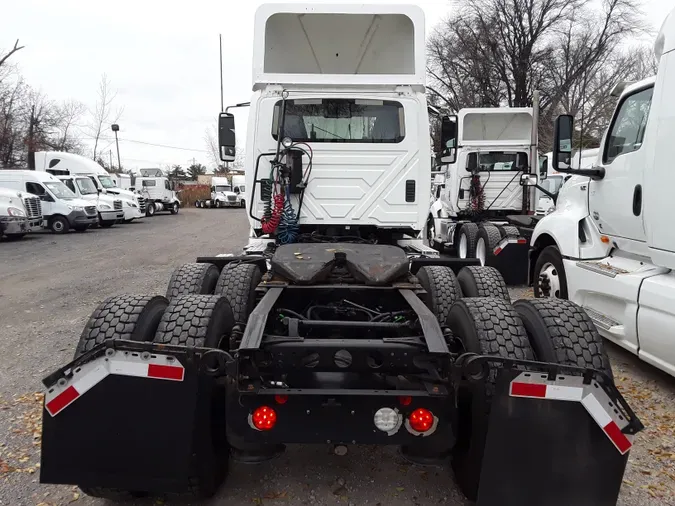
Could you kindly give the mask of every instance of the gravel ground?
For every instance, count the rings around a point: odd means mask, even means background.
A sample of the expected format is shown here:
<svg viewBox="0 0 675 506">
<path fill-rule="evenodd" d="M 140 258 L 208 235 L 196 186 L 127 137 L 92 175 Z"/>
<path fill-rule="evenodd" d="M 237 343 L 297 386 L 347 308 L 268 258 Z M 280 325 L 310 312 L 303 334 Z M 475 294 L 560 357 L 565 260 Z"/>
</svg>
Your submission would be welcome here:
<svg viewBox="0 0 675 506">
<path fill-rule="evenodd" d="M 172 268 L 199 255 L 236 251 L 244 242 L 249 228 L 242 210 L 208 210 L 184 209 L 178 216 L 160 215 L 134 224 L 64 236 L 37 234 L 17 242 L 0 243 L 0 351 L 0 462 L 0 505 L 24 506 L 87 505 L 103 506 L 109 503 L 82 495 L 76 487 L 42 485 L 38 484 L 41 405 L 40 378 L 72 358 L 78 336 L 93 308 L 106 297 L 121 293 L 164 293 Z M 218 505 L 343 504 L 385 506 L 446 504 L 453 506 L 468 505 L 454 485 L 449 467 L 425 468 L 408 465 L 393 449 L 367 446 L 350 447 L 347 457 L 337 457 L 325 446 L 293 446 L 278 460 L 257 466 L 232 465 L 228 479 L 219 496 L 208 504 Z M 675 505 L 675 380 L 645 365 L 627 353 L 611 345 L 610 352 L 618 385 L 647 427 L 636 439 L 636 448 L 632 451 L 619 502 L 620 506 L 650 506 Z M 513 299 L 532 296 L 526 288 L 512 290 Z M 156 500 L 138 504 L 165 504 Z"/>
</svg>

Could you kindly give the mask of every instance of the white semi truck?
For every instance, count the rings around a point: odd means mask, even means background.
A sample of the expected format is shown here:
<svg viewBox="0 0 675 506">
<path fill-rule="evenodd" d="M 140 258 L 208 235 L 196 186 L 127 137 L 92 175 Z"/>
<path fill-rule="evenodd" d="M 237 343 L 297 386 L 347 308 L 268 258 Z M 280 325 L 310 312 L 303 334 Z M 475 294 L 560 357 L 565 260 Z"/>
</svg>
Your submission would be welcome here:
<svg viewBox="0 0 675 506">
<path fill-rule="evenodd" d="M 122 200 L 124 213 L 124 221 L 129 222 L 142 218 L 145 214 L 145 200 L 143 196 L 135 194 L 134 192 L 117 187 L 108 172 L 96 162 L 86 157 L 71 153 L 46 151 L 34 152 L 35 170 L 42 171 L 58 176 L 64 176 L 83 175 L 89 177 L 100 193 L 112 195 Z"/>
<path fill-rule="evenodd" d="M 12 189 L 0 187 L 0 238 L 4 236 L 14 240 L 22 237 L 28 233 L 41 229 L 43 220 L 40 197 Z"/>
<path fill-rule="evenodd" d="M 478 258 L 482 264 L 496 267 L 504 276 L 508 284 L 524 284 L 527 279 L 527 242 L 534 222 L 528 214 L 538 207 L 534 190 L 521 185 L 521 176 L 535 171 L 538 166 L 536 126 L 537 122 L 537 107 L 531 108 L 472 108 L 459 110 L 456 117 L 456 139 L 447 149 L 454 152 L 449 162 L 441 158 L 442 183 L 434 182 L 438 197 L 432 204 L 426 219 L 427 242 L 438 251 L 449 250 L 461 258 Z"/>
<path fill-rule="evenodd" d="M 422 233 L 428 214 L 431 161 L 425 87 L 426 77 L 424 13 L 418 6 L 325 3 L 263 5 L 256 13 L 254 39 L 254 87 L 246 139 L 246 193 L 251 236 L 243 254 L 200 257 L 174 270 L 165 295 L 122 295 L 108 298 L 97 307 L 79 337 L 74 359 L 45 378 L 40 482 L 79 485 L 86 494 L 119 501 L 147 495 L 186 494 L 190 503 L 201 503 L 225 484 L 230 458 L 255 464 L 277 457 L 290 444 L 332 445 L 336 454 L 344 455 L 348 445 L 396 445 L 407 459 L 428 464 L 451 462 L 459 489 L 479 506 L 616 505 L 633 437 L 643 426 L 614 386 L 603 342 L 582 310 L 569 301 L 551 300 L 544 309 L 531 299 L 512 304 L 499 273 L 470 259 L 442 259 L 423 243 Z M 559 319 L 541 323 L 546 310 L 583 322 L 566 335 L 589 354 L 571 362 L 557 336 L 565 324 Z M 223 162 L 234 159 L 236 142 L 234 116 L 224 111 L 219 117 L 219 146 Z M 461 288 L 453 268 L 480 284 Z"/>
<path fill-rule="evenodd" d="M 656 77 L 618 88 L 622 90 L 614 115 L 593 163 L 581 169 L 568 148 L 573 125 L 571 116 L 561 116 L 556 121 L 553 166 L 557 171 L 572 175 L 560 191 L 555 211 L 540 220 L 532 234 L 531 276 L 536 296 L 570 299 L 583 307 L 603 336 L 671 375 L 675 375 L 675 231 L 672 218 L 675 209 L 671 190 L 675 185 L 672 157 L 675 132 L 675 21 L 674 10 L 665 20 L 655 44 L 655 52 L 659 62 Z"/>
<path fill-rule="evenodd" d="M 227 177 L 222 177 L 214 176 L 211 181 L 211 190 L 210 199 L 206 200 L 197 200 L 195 203 L 196 207 L 207 208 L 241 207 L 245 207 L 245 200 L 242 191 L 237 185 L 236 189 Z"/>
<path fill-rule="evenodd" d="M 181 204 L 174 187 L 173 183 L 167 178 L 162 170 L 157 168 L 146 168 L 139 171 L 141 175 L 136 177 L 135 184 L 136 191 L 143 197 L 146 203 L 146 216 L 153 216 L 158 212 L 167 211 L 173 214 L 177 214 Z"/>
</svg>

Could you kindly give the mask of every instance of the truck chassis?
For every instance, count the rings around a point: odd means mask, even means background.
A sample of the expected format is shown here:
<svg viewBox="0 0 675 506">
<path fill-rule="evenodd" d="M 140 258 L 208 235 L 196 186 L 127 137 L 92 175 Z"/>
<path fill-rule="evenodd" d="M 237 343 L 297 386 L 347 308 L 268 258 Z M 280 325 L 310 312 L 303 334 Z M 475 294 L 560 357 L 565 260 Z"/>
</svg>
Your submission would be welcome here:
<svg viewBox="0 0 675 506">
<path fill-rule="evenodd" d="M 77 484 L 89 495 L 123 500 L 143 495 L 188 493 L 199 498 L 213 495 L 226 475 L 228 458 L 252 464 L 277 456 L 288 443 L 399 445 L 405 458 L 428 465 L 451 461 L 462 492 L 480 505 L 615 505 L 632 438 L 643 426 L 614 386 L 600 339 L 586 316 L 569 301 L 511 303 L 499 284 L 489 297 L 464 298 L 455 274 L 478 277 L 488 269 L 460 259 L 433 266 L 433 259 L 409 259 L 400 247 L 368 244 L 328 243 L 279 246 L 272 256 L 212 257 L 179 267 L 172 276 L 166 296 L 118 296 L 107 300 L 93 313 L 80 339 L 75 360 L 46 378 L 41 482 Z M 551 361 L 545 347 L 561 346 L 539 322 L 546 311 L 558 311 L 581 334 L 568 333 L 585 352 L 572 362 L 564 352 Z M 506 456 L 517 459 L 517 465 L 503 464 Z M 522 486 L 523 472 L 531 485 Z"/>
</svg>

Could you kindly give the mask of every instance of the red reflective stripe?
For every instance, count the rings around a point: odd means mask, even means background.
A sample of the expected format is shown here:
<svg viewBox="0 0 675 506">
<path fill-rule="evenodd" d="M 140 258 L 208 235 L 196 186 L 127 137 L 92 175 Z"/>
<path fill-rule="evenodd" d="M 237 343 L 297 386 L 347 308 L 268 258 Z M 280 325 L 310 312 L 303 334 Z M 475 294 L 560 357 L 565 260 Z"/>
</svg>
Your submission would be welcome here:
<svg viewBox="0 0 675 506">
<path fill-rule="evenodd" d="M 546 394 L 546 384 L 541 384 L 523 383 L 513 382 L 511 385 L 511 396 L 519 396 L 532 397 L 545 398 Z"/>
<path fill-rule="evenodd" d="M 527 242 L 527 240 L 525 239 L 520 239 L 516 242 L 519 244 L 526 244 Z"/>
<path fill-rule="evenodd" d="M 168 379 L 182 381 L 184 374 L 184 369 L 181 367 L 162 365 L 148 364 L 148 377 L 162 379 Z"/>
<path fill-rule="evenodd" d="M 499 247 L 494 250 L 494 255 L 497 255 L 501 253 L 502 249 L 503 248 Z"/>
<path fill-rule="evenodd" d="M 62 410 L 68 405 L 79 397 L 79 392 L 71 385 L 53 399 L 46 404 L 46 408 L 49 413 L 53 416 Z"/>
<path fill-rule="evenodd" d="M 621 431 L 621 430 L 615 422 L 612 421 L 603 428 L 604 431 L 610 439 L 616 446 L 621 453 L 624 454 L 632 447 L 632 443 L 630 441 Z"/>
</svg>

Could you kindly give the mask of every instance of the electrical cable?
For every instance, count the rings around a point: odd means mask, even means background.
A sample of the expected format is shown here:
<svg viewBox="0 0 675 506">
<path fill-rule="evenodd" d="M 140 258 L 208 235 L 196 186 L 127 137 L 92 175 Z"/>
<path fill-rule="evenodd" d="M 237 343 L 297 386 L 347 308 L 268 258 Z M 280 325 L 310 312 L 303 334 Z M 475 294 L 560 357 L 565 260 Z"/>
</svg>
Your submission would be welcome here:
<svg viewBox="0 0 675 506">
<path fill-rule="evenodd" d="M 286 186 L 285 191 L 285 196 L 283 205 L 283 209 L 280 222 L 277 228 L 277 238 L 281 244 L 289 244 L 294 242 L 298 239 L 299 230 L 298 221 L 294 210 L 291 201 L 290 186 Z"/>
</svg>

